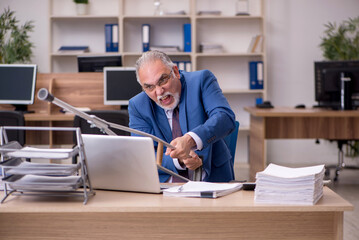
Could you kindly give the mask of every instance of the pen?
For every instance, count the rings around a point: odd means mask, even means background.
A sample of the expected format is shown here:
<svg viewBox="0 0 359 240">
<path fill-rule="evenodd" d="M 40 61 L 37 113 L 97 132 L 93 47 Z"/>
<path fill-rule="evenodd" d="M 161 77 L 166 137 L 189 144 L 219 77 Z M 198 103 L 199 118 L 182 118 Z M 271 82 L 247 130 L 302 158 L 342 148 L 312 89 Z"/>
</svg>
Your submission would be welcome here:
<svg viewBox="0 0 359 240">
<path fill-rule="evenodd" d="M 183 188 L 183 185 L 181 185 L 177 190 L 177 192 L 181 192 Z"/>
</svg>

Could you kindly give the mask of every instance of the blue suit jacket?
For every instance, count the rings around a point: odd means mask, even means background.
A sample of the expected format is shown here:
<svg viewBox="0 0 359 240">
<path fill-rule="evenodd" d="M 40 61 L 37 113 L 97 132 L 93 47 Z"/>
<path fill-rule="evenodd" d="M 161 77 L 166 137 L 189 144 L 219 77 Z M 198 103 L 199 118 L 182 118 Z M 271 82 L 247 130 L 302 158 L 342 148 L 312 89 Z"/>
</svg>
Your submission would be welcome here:
<svg viewBox="0 0 359 240">
<path fill-rule="evenodd" d="M 232 132 L 235 126 L 235 116 L 222 92 L 214 75 L 208 69 L 194 72 L 180 72 L 181 78 L 180 79 L 182 86 L 179 108 L 179 117 L 181 129 L 183 133 L 191 131 L 197 134 L 203 140 L 203 149 L 195 152 L 199 155 L 203 157 L 203 168 L 206 173 L 206 177 L 203 181 L 218 182 L 227 182 L 234 179 L 233 166 L 231 162 L 232 157 L 228 148 L 223 139 L 225 137 Z M 129 105 L 130 127 L 142 131 L 149 133 L 158 137 L 169 143 L 172 141 L 172 133 L 164 110 L 154 102 L 143 92 L 130 99 Z M 177 172 L 176 168 L 171 157 L 164 155 L 162 165 L 172 171 Z M 169 177 L 165 172 L 159 171 L 161 182 L 165 182 Z"/>
</svg>

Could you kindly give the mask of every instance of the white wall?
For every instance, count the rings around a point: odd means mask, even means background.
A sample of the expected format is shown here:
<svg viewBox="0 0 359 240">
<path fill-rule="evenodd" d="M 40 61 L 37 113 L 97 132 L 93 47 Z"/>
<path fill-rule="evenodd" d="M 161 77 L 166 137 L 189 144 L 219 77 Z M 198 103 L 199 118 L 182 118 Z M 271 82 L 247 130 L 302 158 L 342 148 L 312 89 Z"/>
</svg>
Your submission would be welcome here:
<svg viewBox="0 0 359 240">
<path fill-rule="evenodd" d="M 314 96 L 314 76 L 313 61 L 322 60 L 322 53 L 318 46 L 324 30 L 324 24 L 330 21 L 340 22 L 351 17 L 359 16 L 359 0 L 271 0 L 266 2 L 267 28 L 268 86 L 268 99 L 276 106 L 293 106 L 301 102 L 309 106 L 315 105 Z M 40 72 L 49 72 L 48 56 L 49 52 L 49 42 L 48 0 L 0 0 L 0 12 L 8 6 L 16 12 L 16 16 L 22 23 L 27 20 L 35 20 L 35 30 L 30 36 L 35 45 L 33 62 L 38 64 Z M 267 145 L 269 162 L 298 164 L 299 165 L 320 163 L 325 162 L 335 163 L 337 159 L 336 144 L 321 140 L 321 145 L 316 145 L 313 140 L 270 140 Z M 245 154 L 241 154 L 241 162 L 248 160 Z M 247 139 L 242 136 L 243 142 Z"/>
<path fill-rule="evenodd" d="M 38 64 L 39 70 L 41 72 L 49 72 L 50 67 L 48 62 L 49 56 L 49 19 L 48 8 L 49 10 L 48 0 L 30 0 L 32 1 L 24 0 L 0 0 L 0 13 L 2 14 L 5 8 L 10 7 L 10 10 L 15 11 L 15 15 L 21 25 L 30 20 L 34 21 L 35 26 L 34 31 L 29 35 L 31 36 L 30 40 L 34 43 L 35 47 L 33 51 L 33 55 L 32 59 L 34 63 Z"/>
<path fill-rule="evenodd" d="M 271 0 L 266 2 L 267 26 L 267 46 L 268 78 L 268 99 L 276 106 L 295 106 L 296 104 L 303 103 L 309 107 L 315 104 L 314 95 L 314 61 L 318 61 L 323 60 L 322 53 L 319 47 L 323 33 L 325 29 L 324 24 L 331 22 L 335 22 L 340 23 L 345 20 L 359 16 L 359 0 Z M 335 163 L 337 160 L 337 153 L 336 144 L 325 141 L 321 141 L 320 145 L 315 144 L 313 140 L 270 140 L 267 145 L 269 162 L 298 164 Z"/>
</svg>

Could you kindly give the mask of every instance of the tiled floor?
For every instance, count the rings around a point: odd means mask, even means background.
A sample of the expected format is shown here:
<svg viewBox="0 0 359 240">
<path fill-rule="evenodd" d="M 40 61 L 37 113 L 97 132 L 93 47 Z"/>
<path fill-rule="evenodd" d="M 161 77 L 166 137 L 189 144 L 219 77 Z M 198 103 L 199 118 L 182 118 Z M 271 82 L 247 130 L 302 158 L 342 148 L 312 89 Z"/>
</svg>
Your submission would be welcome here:
<svg viewBox="0 0 359 240">
<path fill-rule="evenodd" d="M 344 213 L 344 240 L 355 240 L 359 239 L 359 170 L 353 170 L 345 169 L 341 171 L 337 182 L 332 182 L 329 187 L 341 196 L 352 204 L 354 205 L 354 211 Z"/>
<path fill-rule="evenodd" d="M 342 197 L 354 205 L 354 211 L 344 213 L 344 240 L 355 240 L 359 239 L 359 176 L 359 170 L 344 169 L 340 173 L 338 180 L 339 181 L 333 182 L 328 186 Z M 236 180 L 247 180 L 249 175 L 249 168 L 248 164 L 241 164 L 235 164 L 235 172 Z M 334 176 L 334 171 L 331 171 L 331 180 Z"/>
</svg>

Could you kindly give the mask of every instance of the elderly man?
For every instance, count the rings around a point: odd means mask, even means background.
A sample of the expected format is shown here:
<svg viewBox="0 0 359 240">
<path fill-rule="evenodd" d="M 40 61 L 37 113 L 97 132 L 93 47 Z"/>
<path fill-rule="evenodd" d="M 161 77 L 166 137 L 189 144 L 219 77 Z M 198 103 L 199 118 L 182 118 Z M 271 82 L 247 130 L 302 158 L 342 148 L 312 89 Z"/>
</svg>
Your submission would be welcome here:
<svg viewBox="0 0 359 240">
<path fill-rule="evenodd" d="M 143 54 L 136 62 L 137 79 L 144 91 L 131 99 L 129 105 L 130 127 L 152 134 L 170 143 L 175 149 L 166 148 L 162 166 L 182 175 L 191 177 L 191 172 L 202 165 L 202 180 L 213 182 L 227 182 L 234 179 L 232 157 L 228 148 L 223 139 L 232 132 L 235 126 L 235 116 L 222 92 L 214 75 L 208 69 L 194 72 L 187 72 L 179 71 L 177 67 L 166 54 L 158 51 L 151 51 Z M 175 181 L 168 174 L 160 171 L 160 182 Z"/>
</svg>

